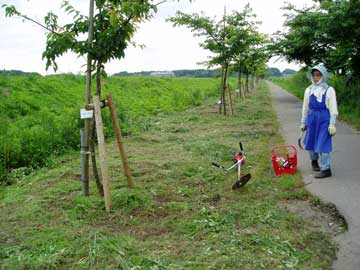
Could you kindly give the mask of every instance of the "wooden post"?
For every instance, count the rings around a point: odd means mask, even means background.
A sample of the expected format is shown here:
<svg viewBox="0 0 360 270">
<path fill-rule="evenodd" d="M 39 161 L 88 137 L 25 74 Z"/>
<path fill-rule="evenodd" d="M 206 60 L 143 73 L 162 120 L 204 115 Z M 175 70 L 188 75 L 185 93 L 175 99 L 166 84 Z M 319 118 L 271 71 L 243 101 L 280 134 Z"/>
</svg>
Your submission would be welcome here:
<svg viewBox="0 0 360 270">
<path fill-rule="evenodd" d="M 231 115 L 232 115 L 234 114 L 233 109 L 232 99 L 231 92 L 230 84 L 227 84 L 228 93 L 229 97 L 230 107 L 231 111 Z"/>
<path fill-rule="evenodd" d="M 102 175 L 103 185 L 104 192 L 105 206 L 107 212 L 110 212 L 111 204 L 110 186 L 108 170 L 106 161 L 105 140 L 104 141 L 103 124 L 101 115 L 101 111 L 100 102 L 99 96 L 94 96 L 93 99 L 94 105 L 94 109 L 96 124 L 97 135 L 100 160 L 101 171 Z"/>
<path fill-rule="evenodd" d="M 130 169 L 128 163 L 127 157 L 122 140 L 121 130 L 119 124 L 119 122 L 115 107 L 111 95 L 107 95 L 107 104 L 109 108 L 111 114 L 111 118 L 116 137 L 118 146 L 121 156 L 123 164 L 125 176 L 127 177 L 128 185 L 131 189 L 134 185 Z"/>
</svg>

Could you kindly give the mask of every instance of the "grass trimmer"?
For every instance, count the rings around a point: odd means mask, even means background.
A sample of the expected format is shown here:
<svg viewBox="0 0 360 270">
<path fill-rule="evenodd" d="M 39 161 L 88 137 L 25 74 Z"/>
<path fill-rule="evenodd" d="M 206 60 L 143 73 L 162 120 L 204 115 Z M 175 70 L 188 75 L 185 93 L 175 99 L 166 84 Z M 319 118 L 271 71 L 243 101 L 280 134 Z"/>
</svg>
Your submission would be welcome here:
<svg viewBox="0 0 360 270">
<path fill-rule="evenodd" d="M 235 168 L 237 168 L 238 173 L 237 176 L 237 180 L 232 187 L 233 191 L 234 190 L 238 189 L 244 186 L 251 178 L 251 174 L 250 173 L 241 176 L 241 165 L 244 164 L 246 157 L 245 153 L 243 150 L 243 146 L 241 142 L 239 143 L 240 151 L 235 153 L 232 158 L 234 164 L 228 168 L 226 168 L 223 166 L 217 163 L 213 162 L 212 165 L 225 171 L 229 171 Z"/>
</svg>

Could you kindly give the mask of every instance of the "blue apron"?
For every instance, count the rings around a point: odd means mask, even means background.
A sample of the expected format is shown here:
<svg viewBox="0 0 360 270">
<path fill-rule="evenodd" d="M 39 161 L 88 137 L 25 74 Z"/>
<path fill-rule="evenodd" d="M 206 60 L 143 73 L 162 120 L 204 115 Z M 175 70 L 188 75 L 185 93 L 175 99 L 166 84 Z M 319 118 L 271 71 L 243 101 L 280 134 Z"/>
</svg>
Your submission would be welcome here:
<svg viewBox="0 0 360 270">
<path fill-rule="evenodd" d="M 328 128 L 330 121 L 330 115 L 329 111 L 326 107 L 326 103 L 325 101 L 326 97 L 327 89 L 326 90 L 322 97 L 322 101 L 318 102 L 315 95 L 311 94 L 309 102 L 309 111 L 307 115 L 306 121 L 306 125 L 307 129 L 304 141 L 305 146 L 305 150 L 312 151 L 316 153 L 328 153 L 332 151 L 332 141 L 331 137 L 328 132 Z"/>
</svg>

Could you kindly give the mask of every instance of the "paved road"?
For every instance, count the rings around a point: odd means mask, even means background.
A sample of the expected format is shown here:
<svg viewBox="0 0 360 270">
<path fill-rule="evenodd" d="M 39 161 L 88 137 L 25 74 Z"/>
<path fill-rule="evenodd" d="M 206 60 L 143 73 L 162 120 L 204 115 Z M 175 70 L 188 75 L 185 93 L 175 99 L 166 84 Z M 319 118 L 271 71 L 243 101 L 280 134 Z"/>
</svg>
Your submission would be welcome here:
<svg viewBox="0 0 360 270">
<path fill-rule="evenodd" d="M 307 152 L 298 149 L 298 165 L 308 189 L 311 193 L 319 197 L 324 201 L 334 203 L 337 207 L 339 211 L 345 218 L 348 224 L 349 228 L 347 232 L 336 237 L 336 240 L 339 245 L 339 250 L 337 254 L 338 259 L 334 263 L 333 268 L 336 270 L 360 270 L 360 164 L 360 133 L 355 131 L 339 120 L 337 126 L 337 133 L 333 140 L 332 169 L 333 177 L 322 179 L 314 179 L 314 173 L 312 170 Z M 277 114 L 281 127 L 281 131 L 285 140 L 289 144 L 297 145 L 297 140 L 301 133 L 299 127 L 302 103 L 299 99 L 272 83 L 268 82 L 273 100 L 273 106 Z"/>
</svg>

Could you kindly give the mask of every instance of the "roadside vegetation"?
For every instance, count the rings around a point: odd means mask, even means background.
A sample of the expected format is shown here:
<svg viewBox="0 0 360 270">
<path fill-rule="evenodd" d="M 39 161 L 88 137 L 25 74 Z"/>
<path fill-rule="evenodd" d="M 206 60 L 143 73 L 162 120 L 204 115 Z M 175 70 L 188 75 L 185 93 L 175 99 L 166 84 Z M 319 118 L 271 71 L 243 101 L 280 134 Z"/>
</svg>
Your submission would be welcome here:
<svg viewBox="0 0 360 270">
<path fill-rule="evenodd" d="M 103 199 L 96 195 L 96 188 L 93 180 L 89 197 L 82 196 L 79 175 L 78 153 L 69 153 L 47 168 L 36 170 L 18 180 L 15 184 L 2 189 L 0 195 L 1 216 L 0 221 L 0 259 L 2 269 L 161 269 L 319 269 L 330 269 L 336 249 L 330 238 L 306 221 L 281 207 L 282 202 L 297 200 L 311 200 L 311 195 L 304 189 L 300 174 L 275 177 L 270 163 L 270 150 L 274 145 L 284 143 L 278 131 L 278 124 L 271 105 L 271 99 L 266 84 L 262 83 L 260 87 L 244 100 L 237 101 L 234 116 L 225 117 L 217 113 L 216 98 L 210 98 L 202 105 L 183 111 L 147 115 L 146 128 L 134 130 L 124 139 L 131 167 L 135 180 L 135 189 L 128 189 L 115 143 L 110 142 L 107 147 L 113 205 L 111 213 L 107 214 L 104 209 Z M 211 161 L 230 165 L 233 152 L 237 151 L 239 140 L 243 143 L 248 158 L 243 167 L 243 173 L 252 173 L 252 178 L 244 188 L 232 192 L 231 187 L 236 179 L 236 171 L 226 173 L 211 166 Z"/>
</svg>

